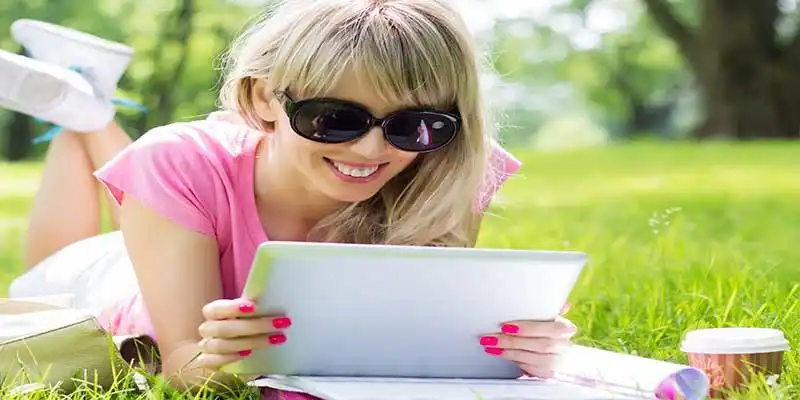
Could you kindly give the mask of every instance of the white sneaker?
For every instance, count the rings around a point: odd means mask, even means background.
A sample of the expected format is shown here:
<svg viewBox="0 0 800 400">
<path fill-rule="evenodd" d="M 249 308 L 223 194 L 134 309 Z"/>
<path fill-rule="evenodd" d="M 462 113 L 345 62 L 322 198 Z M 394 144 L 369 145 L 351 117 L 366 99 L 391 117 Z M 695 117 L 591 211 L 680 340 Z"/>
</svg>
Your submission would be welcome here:
<svg viewBox="0 0 800 400">
<path fill-rule="evenodd" d="M 91 82 L 99 91 L 98 95 L 109 102 L 114 96 L 119 80 L 124 73 L 134 53 L 134 48 L 86 33 L 46 22 L 26 19 L 21 19 L 14 22 L 11 26 L 11 33 L 15 40 L 27 50 L 32 58 L 60 66 L 64 68 L 80 68 L 83 74 L 90 77 Z"/>
<path fill-rule="evenodd" d="M 73 131 L 82 132 L 90 132 L 99 130 L 107 126 L 113 119 L 115 112 L 112 103 L 97 97 L 93 85 L 76 72 L 67 69 L 15 54 L 0 50 L 0 107 L 8 109 L 40 119 Z"/>
</svg>

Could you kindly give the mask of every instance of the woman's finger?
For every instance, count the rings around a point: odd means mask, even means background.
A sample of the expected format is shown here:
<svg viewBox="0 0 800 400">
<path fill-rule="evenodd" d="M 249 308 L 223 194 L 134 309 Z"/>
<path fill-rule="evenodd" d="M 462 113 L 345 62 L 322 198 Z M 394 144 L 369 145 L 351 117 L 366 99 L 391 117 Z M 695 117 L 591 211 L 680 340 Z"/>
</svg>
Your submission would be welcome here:
<svg viewBox="0 0 800 400">
<path fill-rule="evenodd" d="M 202 310 L 203 315 L 206 320 L 223 320 L 252 315 L 255 311 L 255 303 L 252 301 L 244 299 L 221 299 L 209 303 L 204 306 Z"/>
<path fill-rule="evenodd" d="M 218 370 L 227 365 L 247 357 L 249 354 L 240 355 L 235 353 L 233 354 L 223 354 L 201 353 L 192 364 L 198 367 L 214 370 Z"/>
<path fill-rule="evenodd" d="M 522 363 L 517 363 L 518 367 L 528 376 L 537 378 L 546 379 L 552 378 L 555 376 L 555 372 L 554 368 L 542 367 L 541 366 Z"/>
<path fill-rule="evenodd" d="M 208 320 L 202 323 L 198 329 L 199 334 L 204 338 L 234 338 L 276 333 L 291 326 L 291 320 L 287 317 L 281 315 L 276 317 L 266 317 L 247 319 L 213 320 Z"/>
<path fill-rule="evenodd" d="M 570 337 L 577 332 L 577 327 L 570 321 L 562 317 L 558 317 L 553 321 L 532 321 L 528 320 L 510 321 L 502 324 L 501 331 L 503 334 L 528 337 L 550 337 L 554 338 L 563 337 Z"/>
<path fill-rule="evenodd" d="M 229 339 L 217 338 L 206 338 L 200 341 L 199 346 L 204 354 L 231 355 L 247 356 L 252 350 L 271 346 L 275 346 L 283 344 L 287 339 L 286 335 L 282 333 L 273 333 L 269 334 Z"/>
<path fill-rule="evenodd" d="M 554 369 L 560 359 L 560 355 L 556 354 L 541 354 L 520 350 L 510 349 L 510 350 L 495 348 L 486 348 L 487 353 L 512 361 L 520 365 L 524 364 L 543 370 Z"/>
<path fill-rule="evenodd" d="M 482 336 L 479 341 L 482 346 L 499 348 L 508 350 L 512 349 L 521 350 L 542 354 L 558 354 L 564 348 L 570 344 L 569 340 L 565 339 L 548 338 L 544 337 L 528 337 L 499 334 Z"/>
</svg>

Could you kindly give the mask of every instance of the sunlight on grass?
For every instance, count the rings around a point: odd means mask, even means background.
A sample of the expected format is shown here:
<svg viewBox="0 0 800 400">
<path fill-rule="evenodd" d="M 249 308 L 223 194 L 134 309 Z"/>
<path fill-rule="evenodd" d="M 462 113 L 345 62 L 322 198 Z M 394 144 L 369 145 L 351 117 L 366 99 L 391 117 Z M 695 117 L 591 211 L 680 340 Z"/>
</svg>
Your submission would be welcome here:
<svg viewBox="0 0 800 400">
<path fill-rule="evenodd" d="M 479 243 L 483 247 L 583 250 L 589 253 L 592 260 L 574 291 L 569 317 L 580 327 L 576 342 L 685 364 L 686 358 L 679 350 L 680 339 L 688 329 L 725 326 L 753 326 L 781 328 L 796 349 L 800 335 L 800 155 L 800 144 L 708 144 L 704 145 L 644 143 L 560 152 L 518 152 L 525 164 L 520 176 L 511 180 L 499 196 L 484 224 Z M 0 165 L 0 279 L 6 282 L 19 271 L 19 247 L 27 209 L 39 172 L 39 165 Z M 787 353 L 779 388 L 766 393 L 766 384 L 755 382 L 753 390 L 735 397 L 743 399 L 800 398 L 800 357 L 795 349 Z M 91 398 L 111 398 L 111 394 L 92 393 Z M 156 398 L 169 397 L 157 389 Z M 115 398 L 134 398 L 117 392 Z"/>
</svg>

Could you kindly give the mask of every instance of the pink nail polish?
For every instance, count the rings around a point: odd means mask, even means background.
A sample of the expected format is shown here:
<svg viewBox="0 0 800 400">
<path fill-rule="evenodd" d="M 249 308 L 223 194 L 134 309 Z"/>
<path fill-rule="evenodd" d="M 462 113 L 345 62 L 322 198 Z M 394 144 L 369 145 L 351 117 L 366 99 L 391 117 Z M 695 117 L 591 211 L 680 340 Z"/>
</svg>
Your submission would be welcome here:
<svg viewBox="0 0 800 400">
<path fill-rule="evenodd" d="M 287 339 L 285 335 L 283 334 L 274 334 L 269 336 L 269 341 L 272 345 L 276 345 L 284 343 Z"/>
<path fill-rule="evenodd" d="M 238 353 L 241 357 L 245 357 L 249 356 L 252 352 L 252 350 L 243 350 Z"/>
<path fill-rule="evenodd" d="M 246 313 L 247 314 L 255 312 L 255 304 L 251 302 L 244 302 L 239 305 L 239 309 L 242 313 Z"/>
<path fill-rule="evenodd" d="M 502 332 L 506 334 L 514 334 L 519 333 L 520 329 L 519 326 L 512 324 L 504 324 L 501 329 Z"/>
<path fill-rule="evenodd" d="M 483 346 L 496 346 L 499 342 L 498 338 L 491 336 L 484 336 L 480 338 L 480 344 Z"/>
<path fill-rule="evenodd" d="M 499 348 L 492 347 L 488 347 L 484 349 L 486 353 L 492 355 L 496 355 L 494 356 L 500 355 L 503 353 L 503 349 Z"/>
<path fill-rule="evenodd" d="M 275 328 L 278 329 L 284 329 L 290 327 L 292 323 L 291 319 L 287 317 L 278 317 L 280 318 L 275 318 L 272 323 Z"/>
</svg>

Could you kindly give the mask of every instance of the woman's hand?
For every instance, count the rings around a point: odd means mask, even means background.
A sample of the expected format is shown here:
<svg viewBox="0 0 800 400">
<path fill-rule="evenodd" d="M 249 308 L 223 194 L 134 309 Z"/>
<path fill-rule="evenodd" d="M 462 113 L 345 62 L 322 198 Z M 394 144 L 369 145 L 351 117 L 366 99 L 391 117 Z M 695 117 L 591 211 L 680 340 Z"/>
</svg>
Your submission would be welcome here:
<svg viewBox="0 0 800 400">
<path fill-rule="evenodd" d="M 511 321 L 502 324 L 500 333 L 485 335 L 480 338 L 480 343 L 484 348 L 487 354 L 504 358 L 516 363 L 527 375 L 540 378 L 550 378 L 554 376 L 559 356 L 564 348 L 570 344 L 570 340 L 577 330 L 576 326 L 568 320 L 562 317 L 557 317 L 553 322 L 526 321 Z"/>
<path fill-rule="evenodd" d="M 202 310 L 205 321 L 199 326 L 198 330 L 202 338 L 198 344 L 201 353 L 193 364 L 199 367 L 217 370 L 226 365 L 251 355 L 253 349 L 280 345 L 288 339 L 283 331 L 291 326 L 291 321 L 287 316 L 279 315 L 266 317 L 238 318 L 251 316 L 255 311 L 255 304 L 251 301 L 243 299 L 222 299 L 211 302 L 204 306 Z"/>
</svg>

